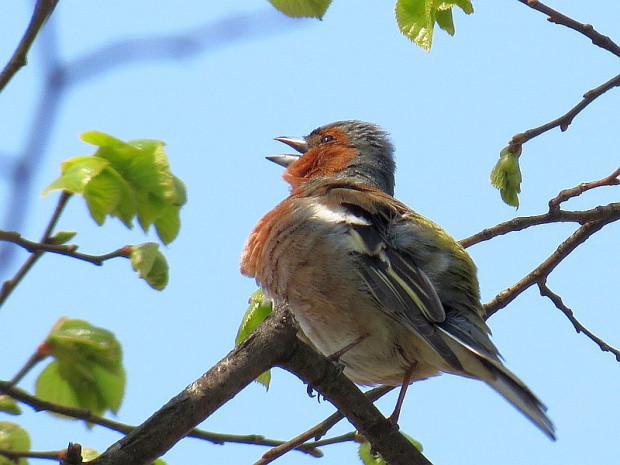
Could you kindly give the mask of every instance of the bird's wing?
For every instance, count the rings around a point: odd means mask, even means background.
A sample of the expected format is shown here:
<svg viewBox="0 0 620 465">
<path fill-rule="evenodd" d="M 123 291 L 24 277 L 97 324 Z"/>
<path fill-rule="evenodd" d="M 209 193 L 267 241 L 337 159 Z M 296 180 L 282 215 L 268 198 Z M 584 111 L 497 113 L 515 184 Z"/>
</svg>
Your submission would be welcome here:
<svg viewBox="0 0 620 465">
<path fill-rule="evenodd" d="M 415 333 L 424 340 L 448 363 L 456 370 L 462 371 L 463 367 L 457 357 L 446 343 L 440 331 L 435 324 L 443 322 L 447 316 L 434 287 L 429 279 L 406 251 L 398 249 L 390 239 L 389 234 L 392 223 L 402 217 L 405 206 L 395 201 L 392 197 L 372 188 L 356 185 L 339 185 L 335 183 L 321 197 L 327 204 L 343 206 L 353 215 L 365 221 L 353 221 L 348 224 L 360 265 L 358 271 L 365 282 L 368 290 L 381 310 L 390 317 Z"/>
</svg>

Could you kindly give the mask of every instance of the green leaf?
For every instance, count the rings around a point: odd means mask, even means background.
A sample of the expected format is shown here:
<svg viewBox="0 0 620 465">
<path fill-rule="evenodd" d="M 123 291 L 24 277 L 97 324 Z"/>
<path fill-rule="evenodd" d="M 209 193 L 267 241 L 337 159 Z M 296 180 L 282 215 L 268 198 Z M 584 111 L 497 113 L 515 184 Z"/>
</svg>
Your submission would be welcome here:
<svg viewBox="0 0 620 465">
<path fill-rule="evenodd" d="M 272 5 L 280 11 L 288 16 L 295 17 L 310 17 L 322 19 L 332 0 L 269 0 Z"/>
<path fill-rule="evenodd" d="M 235 346 L 239 345 L 242 341 L 246 339 L 249 335 L 272 311 L 272 302 L 264 298 L 263 290 L 259 289 L 252 294 L 249 300 L 249 306 L 243 317 L 235 339 Z M 270 383 L 271 377 L 270 371 L 266 371 L 257 378 L 256 381 L 263 385 L 268 389 Z"/>
<path fill-rule="evenodd" d="M 50 244 L 59 245 L 65 244 L 71 240 L 76 236 L 77 232 L 75 231 L 68 231 L 62 230 L 54 234 L 48 241 Z"/>
<path fill-rule="evenodd" d="M 53 182 L 43 191 L 44 195 L 55 189 L 59 189 L 83 195 L 93 219 L 100 225 L 104 223 L 107 216 L 119 218 L 130 229 L 136 216 L 142 229 L 147 233 L 151 224 L 155 224 L 158 235 L 164 244 L 168 244 L 177 237 L 180 226 L 180 208 L 187 201 L 186 188 L 182 181 L 172 174 L 163 142 L 155 140 L 138 140 L 126 142 L 99 131 L 86 131 L 81 136 L 84 141 L 99 146 L 93 156 L 73 158 L 61 164 L 61 176 Z"/>
<path fill-rule="evenodd" d="M 125 142 L 110 135 L 99 131 L 93 130 L 85 131 L 80 134 L 80 138 L 85 142 L 98 146 L 102 147 L 104 146 L 117 149 L 125 149 L 131 146 Z"/>
<path fill-rule="evenodd" d="M 360 458 L 364 465 L 387 465 L 387 463 L 380 454 L 372 450 L 371 444 L 367 440 L 363 440 L 360 444 L 358 451 Z M 401 433 L 406 438 L 413 444 L 415 448 L 422 452 L 423 448 L 421 443 L 401 431 Z"/>
<path fill-rule="evenodd" d="M 450 35 L 454 35 L 455 30 L 453 21 L 452 10 L 453 6 L 458 6 L 467 14 L 473 13 L 473 6 L 470 0 L 398 0 L 395 7 L 395 13 L 398 25 L 402 33 L 416 44 L 427 52 L 431 50 L 434 27 L 436 22 L 441 28 L 447 31 Z"/>
<path fill-rule="evenodd" d="M 438 10 L 436 13 L 435 19 L 438 26 L 449 34 L 453 36 L 455 33 L 455 28 L 453 20 L 452 10 L 450 8 L 446 10 Z"/>
<path fill-rule="evenodd" d="M 20 415 L 22 412 L 22 410 L 14 399 L 7 395 L 0 395 L 0 411 L 13 415 Z"/>
<path fill-rule="evenodd" d="M 120 344 L 111 332 L 82 320 L 76 320 L 61 318 L 54 326 L 44 342 L 51 348 L 50 353 L 55 359 L 40 374 L 36 382 L 36 395 L 42 399 L 67 406 L 86 408 L 99 416 L 109 409 L 116 414 L 123 399 L 126 380 L 125 371 L 122 365 L 122 352 Z"/>
<path fill-rule="evenodd" d="M 98 157 L 80 156 L 71 159 L 61 163 L 61 176 L 51 183 L 42 193 L 43 197 L 53 190 L 63 190 L 72 193 L 77 193 L 82 194 L 90 180 L 99 174 L 105 167 L 109 165 L 108 161 Z"/>
<path fill-rule="evenodd" d="M 0 421 L 0 449 L 4 449 L 12 451 L 29 451 L 31 446 L 31 441 L 28 432 L 15 423 L 4 421 Z M 20 458 L 16 462 L 0 455 L 0 465 L 27 465 L 28 463 L 27 458 Z"/>
<path fill-rule="evenodd" d="M 180 218 L 179 211 L 180 207 L 167 205 L 167 206 L 162 207 L 159 217 L 155 220 L 154 224 L 159 238 L 164 244 L 168 244 L 174 240 L 178 234 L 180 227 Z"/>
<path fill-rule="evenodd" d="M 522 177 L 519 164 L 519 158 L 523 147 L 519 145 L 518 148 L 511 146 L 505 147 L 500 153 L 500 157 L 493 169 L 490 175 L 490 181 L 492 185 L 500 190 L 502 200 L 507 204 L 519 208 L 519 202 L 518 195 L 521 191 L 520 185 L 522 181 Z"/>
<path fill-rule="evenodd" d="M 155 289 L 160 290 L 164 289 L 168 282 L 168 265 L 164 256 L 159 250 L 159 245 L 152 242 L 133 246 L 132 245 L 130 258 L 133 269 L 138 273 L 140 277 L 146 280 L 149 285 Z"/>
<path fill-rule="evenodd" d="M 87 203 L 91 215 L 100 227 L 104 223 L 105 217 L 115 210 L 121 198 L 121 188 L 116 177 L 111 173 L 112 169 L 105 169 L 98 175 L 91 179 L 84 189 L 84 197 Z"/>
</svg>

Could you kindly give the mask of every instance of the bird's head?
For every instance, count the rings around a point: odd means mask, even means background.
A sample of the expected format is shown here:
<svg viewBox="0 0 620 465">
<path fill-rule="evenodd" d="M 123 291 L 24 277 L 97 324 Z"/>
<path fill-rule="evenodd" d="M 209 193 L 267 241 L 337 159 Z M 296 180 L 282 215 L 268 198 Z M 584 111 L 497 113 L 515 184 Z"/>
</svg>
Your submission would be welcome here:
<svg viewBox="0 0 620 465">
<path fill-rule="evenodd" d="M 321 178 L 348 180 L 372 186 L 393 196 L 394 190 L 394 179 L 395 165 L 393 157 L 393 147 L 388 138 L 388 134 L 378 126 L 370 123 L 358 121 L 339 121 L 317 128 L 304 138 L 277 137 L 276 140 L 285 143 L 300 153 L 269 156 L 270 160 L 287 168 L 283 177 L 291 186 L 294 191 L 307 182 Z"/>
</svg>

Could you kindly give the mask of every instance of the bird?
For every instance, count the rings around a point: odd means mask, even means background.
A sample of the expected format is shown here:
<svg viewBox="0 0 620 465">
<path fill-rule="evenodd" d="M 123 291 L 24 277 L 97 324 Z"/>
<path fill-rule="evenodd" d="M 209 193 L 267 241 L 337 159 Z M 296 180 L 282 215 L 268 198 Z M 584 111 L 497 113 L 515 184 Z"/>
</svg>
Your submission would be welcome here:
<svg viewBox="0 0 620 465">
<path fill-rule="evenodd" d="M 282 177 L 290 186 L 290 195 L 260 219 L 246 241 L 240 260 L 241 274 L 254 278 L 267 297 L 275 303 L 288 305 L 300 329 L 300 336 L 321 353 L 339 364 L 349 379 L 362 386 L 383 385 L 402 386 L 391 420 L 397 422 L 409 383 L 445 373 L 481 380 L 495 390 L 543 431 L 550 439 L 555 440 L 555 429 L 544 405 L 518 377 L 506 368 L 497 349 L 491 340 L 480 295 L 476 266 L 468 253 L 448 232 L 394 198 L 395 178 L 394 148 L 387 133 L 376 124 L 347 119 L 322 126 L 303 137 L 275 137 L 298 153 L 273 155 L 266 158 L 286 168 Z"/>
</svg>

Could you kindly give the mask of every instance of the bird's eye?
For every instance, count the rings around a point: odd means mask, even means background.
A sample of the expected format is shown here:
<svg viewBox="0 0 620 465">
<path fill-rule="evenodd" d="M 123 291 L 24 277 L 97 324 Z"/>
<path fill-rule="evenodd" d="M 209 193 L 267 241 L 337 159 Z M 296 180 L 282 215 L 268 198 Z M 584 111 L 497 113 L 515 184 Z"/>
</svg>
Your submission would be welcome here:
<svg viewBox="0 0 620 465">
<path fill-rule="evenodd" d="M 326 135 L 322 137 L 320 141 L 322 144 L 330 142 L 334 140 L 334 137 L 330 135 Z"/>
</svg>

